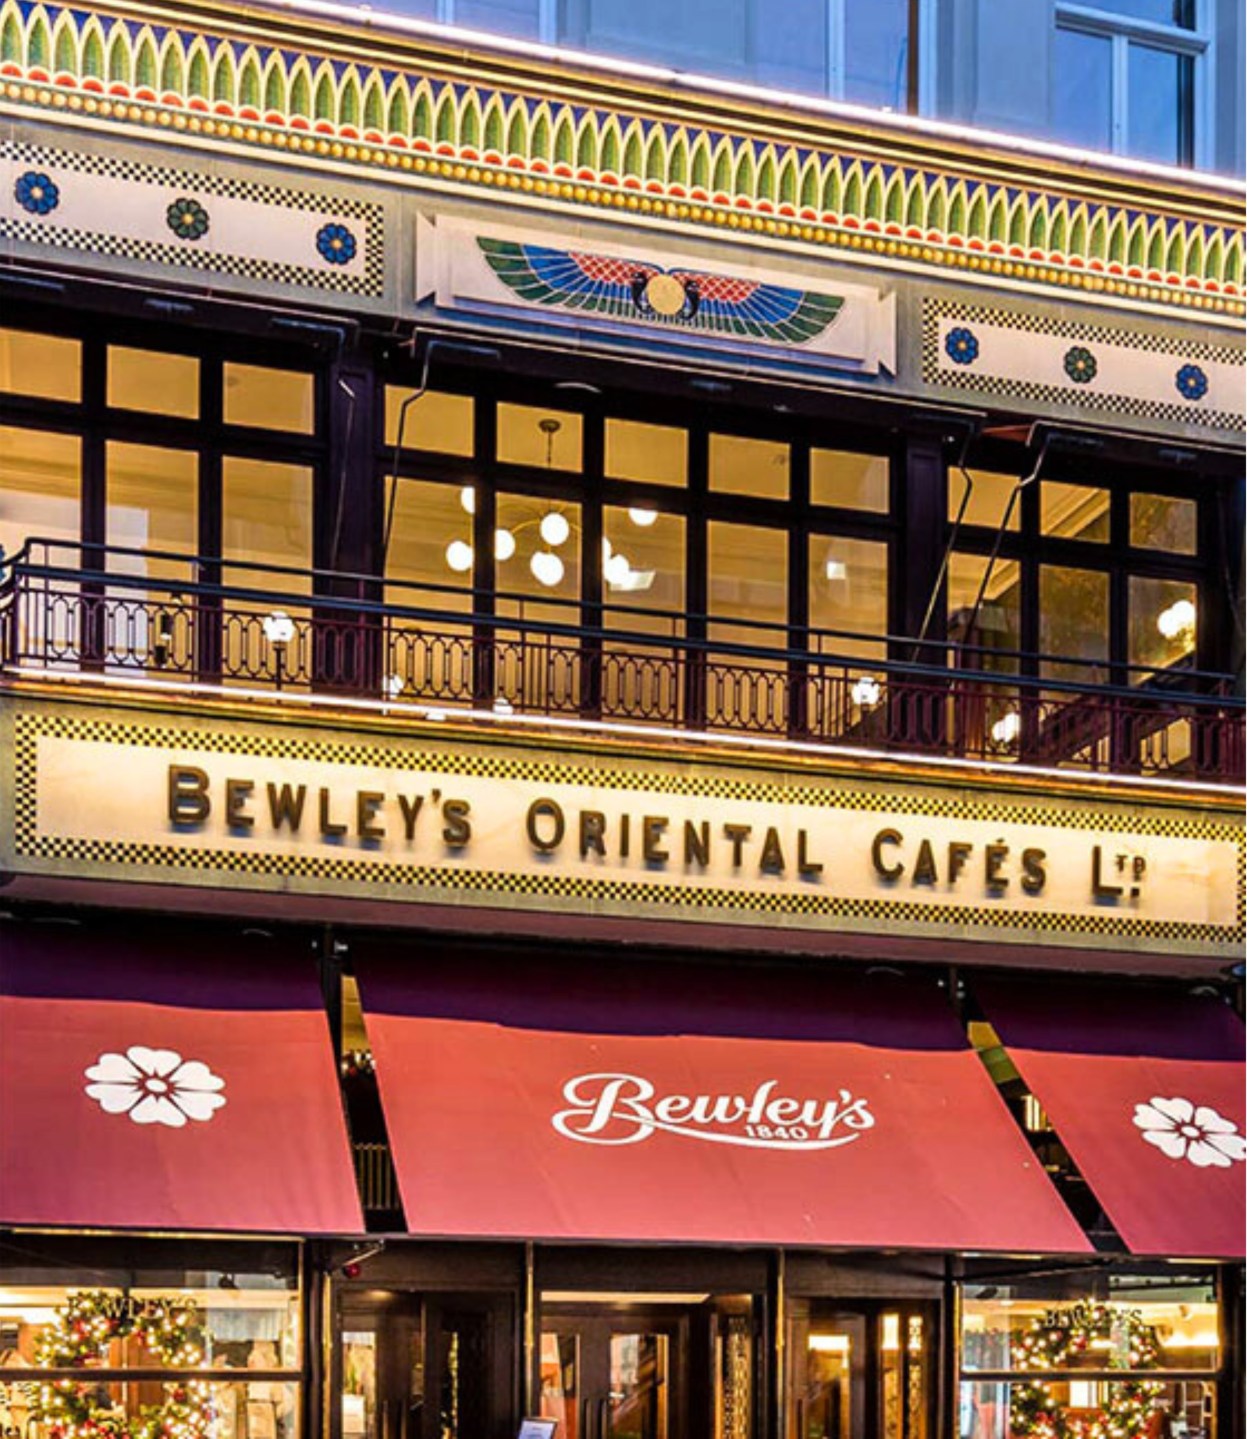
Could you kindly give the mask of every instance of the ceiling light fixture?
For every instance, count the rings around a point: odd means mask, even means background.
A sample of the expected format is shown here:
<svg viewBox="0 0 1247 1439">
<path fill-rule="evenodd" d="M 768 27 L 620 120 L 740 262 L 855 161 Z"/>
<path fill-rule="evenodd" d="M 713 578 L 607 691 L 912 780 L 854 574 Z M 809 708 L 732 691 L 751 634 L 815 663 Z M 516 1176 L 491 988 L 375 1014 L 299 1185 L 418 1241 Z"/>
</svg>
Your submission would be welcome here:
<svg viewBox="0 0 1247 1439">
<path fill-rule="evenodd" d="M 509 529 L 501 528 L 495 530 L 494 539 L 494 556 L 497 561 L 504 562 L 513 557 L 516 551 L 517 543 L 514 535 Z"/>
<path fill-rule="evenodd" d="M 642 528 L 647 528 L 653 525 L 658 517 L 658 511 L 645 507 L 633 507 L 628 510 L 628 515 L 632 523 Z"/>
<path fill-rule="evenodd" d="M 530 568 L 533 575 L 543 586 L 552 587 L 558 585 L 564 577 L 565 569 L 563 562 L 556 554 L 548 551 L 538 551 L 531 557 Z"/>
<path fill-rule="evenodd" d="M 451 570 L 457 573 L 464 573 L 472 568 L 474 556 L 472 546 L 461 540 L 455 540 L 448 544 L 445 554 L 446 561 Z"/>
<path fill-rule="evenodd" d="M 551 510 L 542 518 L 539 528 L 542 539 L 552 547 L 557 547 L 563 544 L 568 538 L 571 532 L 571 527 L 565 515 L 556 510 Z"/>
</svg>

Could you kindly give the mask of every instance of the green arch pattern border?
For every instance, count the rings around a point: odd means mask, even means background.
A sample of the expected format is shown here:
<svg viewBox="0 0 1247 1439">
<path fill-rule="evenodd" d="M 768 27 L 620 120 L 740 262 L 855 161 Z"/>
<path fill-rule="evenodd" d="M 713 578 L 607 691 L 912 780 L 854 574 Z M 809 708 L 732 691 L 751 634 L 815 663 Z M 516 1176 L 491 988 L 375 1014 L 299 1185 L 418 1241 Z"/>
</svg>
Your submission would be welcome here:
<svg viewBox="0 0 1247 1439">
<path fill-rule="evenodd" d="M 275 45 L 255 44 L 195 25 L 167 29 L 106 11 L 4 0 L 0 5 L 0 101 L 179 134 L 207 136 L 314 163 L 319 158 L 497 191 L 516 191 L 603 212 L 615 210 L 835 248 L 849 259 L 881 255 L 941 271 L 975 270 L 1009 287 L 1044 285 L 1217 316 L 1244 315 L 1244 236 L 1241 228 L 1169 214 L 1158 205 L 1136 209 L 1024 185 L 1020 188 L 836 150 L 812 148 L 541 96 Z"/>
</svg>

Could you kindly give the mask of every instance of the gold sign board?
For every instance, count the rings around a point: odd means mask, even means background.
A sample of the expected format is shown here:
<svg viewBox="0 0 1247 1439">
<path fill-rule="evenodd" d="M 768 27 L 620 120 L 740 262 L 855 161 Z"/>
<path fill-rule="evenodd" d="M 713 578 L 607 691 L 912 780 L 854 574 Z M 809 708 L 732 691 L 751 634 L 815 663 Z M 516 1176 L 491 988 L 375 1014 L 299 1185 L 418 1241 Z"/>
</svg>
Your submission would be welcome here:
<svg viewBox="0 0 1247 1439">
<path fill-rule="evenodd" d="M 465 737 L 427 727 L 418 735 L 256 722 L 47 704 L 5 713 L 13 764 L 3 860 L 10 871 L 347 898 L 774 928 L 793 932 L 856 933 L 1236 956 L 1240 945 L 1242 828 L 1231 813 L 1194 801 L 1173 805 L 937 783 L 928 773 L 915 782 L 673 756 L 608 753 L 578 741 L 555 750 L 512 739 Z"/>
</svg>

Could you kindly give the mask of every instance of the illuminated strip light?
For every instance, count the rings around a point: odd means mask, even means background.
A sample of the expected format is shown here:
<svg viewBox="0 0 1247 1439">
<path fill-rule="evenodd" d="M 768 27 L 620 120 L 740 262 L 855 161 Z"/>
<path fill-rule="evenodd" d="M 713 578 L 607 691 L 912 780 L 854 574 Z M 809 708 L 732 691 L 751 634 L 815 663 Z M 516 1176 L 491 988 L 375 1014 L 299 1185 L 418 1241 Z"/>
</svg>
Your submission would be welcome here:
<svg viewBox="0 0 1247 1439">
<path fill-rule="evenodd" d="M 1193 183 L 1237 197 L 1247 197 L 1247 183 L 1213 173 L 1158 164 L 936 120 L 686 72 L 562 46 L 526 41 L 461 27 L 435 23 L 326 0 L 269 0 L 265 4 L 247 8 L 254 14 L 285 11 L 353 24 L 368 30 L 393 33 L 449 44 L 470 45 L 507 55 L 665 85 L 725 99 L 744 100 L 831 119 L 861 121 L 921 136 L 955 139 L 979 146 L 990 145 L 1022 155 L 1093 165 L 1131 177 L 1155 177 L 1190 188 Z"/>
<path fill-rule="evenodd" d="M 510 705 L 498 711 L 457 706 L 416 704 L 392 699 L 367 699 L 335 695 L 327 706 L 325 696 L 286 689 L 259 690 L 190 680 L 182 682 L 139 677 L 59 672 L 16 666 L 3 670 L 8 676 L 42 682 L 99 685 L 172 695 L 205 694 L 231 699 L 361 711 L 386 716 L 404 714 L 434 722 L 457 721 L 612 735 L 649 740 L 660 739 L 750 749 L 783 755 L 804 754 L 824 759 L 842 757 L 890 762 L 912 762 L 925 766 L 1003 776 L 1021 775 L 1050 780 L 1112 786 L 1124 791 L 1164 789 L 1178 793 L 1203 793 L 1218 796 L 1239 792 L 1238 785 L 1062 769 L 1018 763 L 1009 763 L 774 738 L 766 736 L 683 729 L 624 722 L 529 714 L 515 711 Z"/>
</svg>

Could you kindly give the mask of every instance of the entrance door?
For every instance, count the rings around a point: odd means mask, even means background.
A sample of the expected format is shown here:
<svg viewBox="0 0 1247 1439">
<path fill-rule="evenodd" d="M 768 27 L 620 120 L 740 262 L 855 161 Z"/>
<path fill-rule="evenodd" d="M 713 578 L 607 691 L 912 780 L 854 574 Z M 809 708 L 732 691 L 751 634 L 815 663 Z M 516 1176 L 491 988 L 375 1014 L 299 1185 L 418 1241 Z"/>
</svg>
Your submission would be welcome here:
<svg viewBox="0 0 1247 1439">
<path fill-rule="evenodd" d="M 799 1299 L 790 1302 L 788 1439 L 930 1439 L 934 1433 L 935 1311 L 932 1305 Z"/>
<path fill-rule="evenodd" d="M 689 1439 L 688 1359 L 690 1318 L 686 1310 L 620 1308 L 587 1310 L 550 1306 L 543 1309 L 540 1357 L 541 1415 L 558 1420 L 557 1439 Z"/>
<path fill-rule="evenodd" d="M 513 1394 L 510 1337 L 514 1320 L 510 1296 L 378 1290 L 342 1294 L 334 1359 L 341 1371 L 335 1376 L 340 1396 L 332 1439 L 503 1439 L 512 1432 Z"/>
</svg>

